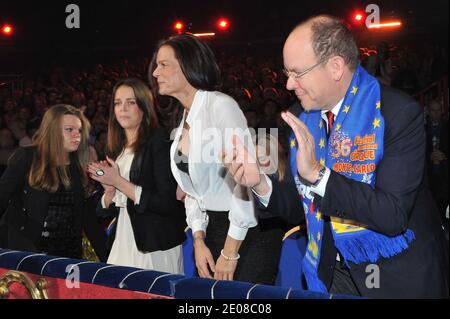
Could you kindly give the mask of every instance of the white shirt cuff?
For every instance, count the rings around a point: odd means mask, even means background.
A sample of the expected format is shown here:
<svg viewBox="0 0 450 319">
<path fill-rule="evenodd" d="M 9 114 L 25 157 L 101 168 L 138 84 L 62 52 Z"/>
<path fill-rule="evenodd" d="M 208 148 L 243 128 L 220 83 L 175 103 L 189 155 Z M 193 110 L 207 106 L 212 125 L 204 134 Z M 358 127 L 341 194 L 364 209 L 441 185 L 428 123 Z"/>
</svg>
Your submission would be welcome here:
<svg viewBox="0 0 450 319">
<path fill-rule="evenodd" d="M 248 231 L 248 228 L 241 228 L 236 226 L 231 223 L 228 231 L 228 235 L 234 239 L 237 240 L 244 240 Z"/>
<path fill-rule="evenodd" d="M 259 195 L 257 192 L 252 189 L 252 191 L 256 196 L 261 204 L 265 207 L 267 207 L 269 203 L 273 188 L 271 179 L 265 174 L 264 175 L 264 176 L 269 187 L 269 188 L 268 192 L 264 195 Z"/>
<path fill-rule="evenodd" d="M 142 187 L 140 186 L 135 186 L 135 202 L 134 200 L 135 205 L 139 205 L 142 192 Z"/>
<path fill-rule="evenodd" d="M 326 186 L 331 173 L 330 169 L 328 168 L 326 168 L 324 175 L 322 179 L 316 187 L 312 186 L 310 191 L 322 197 L 324 197 L 326 189 Z"/>
<path fill-rule="evenodd" d="M 196 219 L 191 222 L 191 225 L 189 225 L 192 230 L 192 232 L 193 234 L 198 231 L 202 231 L 206 234 L 207 221 L 205 224 L 205 220 L 200 219 Z"/>
</svg>

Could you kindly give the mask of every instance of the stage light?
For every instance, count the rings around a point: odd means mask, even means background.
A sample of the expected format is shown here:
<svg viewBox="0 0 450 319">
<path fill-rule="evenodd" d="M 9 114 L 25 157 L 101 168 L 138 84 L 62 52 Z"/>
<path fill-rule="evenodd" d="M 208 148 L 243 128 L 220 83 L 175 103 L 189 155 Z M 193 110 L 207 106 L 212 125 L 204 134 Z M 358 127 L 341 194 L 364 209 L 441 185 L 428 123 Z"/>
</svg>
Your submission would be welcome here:
<svg viewBox="0 0 450 319">
<path fill-rule="evenodd" d="M 224 18 L 220 18 L 217 22 L 217 28 L 220 30 L 225 31 L 229 29 L 230 25 L 230 23 L 228 19 Z"/>
<path fill-rule="evenodd" d="M 353 12 L 352 19 L 352 23 L 356 25 L 360 25 L 363 24 L 366 16 L 364 12 L 359 10 L 357 10 Z"/>
<path fill-rule="evenodd" d="M 370 29 L 380 29 L 384 28 L 401 27 L 402 25 L 403 24 L 399 21 L 391 21 L 393 22 L 389 22 L 377 24 L 372 24 L 367 27 Z"/>
<path fill-rule="evenodd" d="M 193 33 L 192 35 L 196 36 L 197 37 L 214 37 L 215 35 L 215 33 L 211 32 L 207 33 Z"/>
<path fill-rule="evenodd" d="M 4 34 L 6 36 L 10 36 L 12 35 L 14 31 L 13 27 L 9 24 L 4 24 L 1 29 L 3 35 Z"/>
<path fill-rule="evenodd" d="M 179 33 L 182 33 L 185 28 L 185 27 L 184 23 L 180 21 L 176 21 L 173 26 L 174 30 Z"/>
</svg>

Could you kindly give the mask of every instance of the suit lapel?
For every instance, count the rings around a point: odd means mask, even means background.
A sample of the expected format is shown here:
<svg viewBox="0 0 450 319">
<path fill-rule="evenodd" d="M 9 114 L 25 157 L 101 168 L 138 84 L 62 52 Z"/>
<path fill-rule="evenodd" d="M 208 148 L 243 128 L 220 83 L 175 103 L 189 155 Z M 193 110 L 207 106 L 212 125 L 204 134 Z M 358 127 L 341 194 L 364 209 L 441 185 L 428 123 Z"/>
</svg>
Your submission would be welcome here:
<svg viewBox="0 0 450 319">
<path fill-rule="evenodd" d="M 138 151 L 136 153 L 133 160 L 130 170 L 130 182 L 137 183 L 141 174 L 143 167 L 142 168 L 144 158 L 147 151 L 147 144 L 145 145 L 140 147 Z"/>
</svg>

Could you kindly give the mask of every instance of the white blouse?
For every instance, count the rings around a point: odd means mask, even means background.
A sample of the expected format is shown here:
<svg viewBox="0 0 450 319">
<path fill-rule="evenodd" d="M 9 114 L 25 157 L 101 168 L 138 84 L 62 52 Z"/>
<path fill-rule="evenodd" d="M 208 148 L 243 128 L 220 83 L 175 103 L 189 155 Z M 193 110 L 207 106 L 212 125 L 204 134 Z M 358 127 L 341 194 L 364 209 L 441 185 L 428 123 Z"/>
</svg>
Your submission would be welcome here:
<svg viewBox="0 0 450 319">
<path fill-rule="evenodd" d="M 175 132 L 174 140 L 171 147 L 171 170 L 178 184 L 186 194 L 185 203 L 187 223 L 194 233 L 200 230 L 206 232 L 208 221 L 206 210 L 215 211 L 229 211 L 230 226 L 227 234 L 236 240 L 243 240 L 249 228 L 257 226 L 253 198 L 250 190 L 235 183 L 220 159 L 219 154 L 223 149 L 232 150 L 232 135 L 237 135 L 248 148 L 250 153 L 254 156 L 255 152 L 250 132 L 248 130 L 245 118 L 237 103 L 230 97 L 220 92 L 212 92 L 198 90 L 195 96 L 186 121 L 190 128 L 189 132 L 190 148 L 188 158 L 189 163 L 188 167 L 189 175 L 179 170 L 176 164 L 178 145 L 182 134 L 183 124 L 186 117 L 186 112 L 179 127 Z"/>
<path fill-rule="evenodd" d="M 184 272 L 182 249 L 182 244 L 164 251 L 144 252 L 139 251 L 135 242 L 133 229 L 127 208 L 127 196 L 116 189 L 115 195 L 112 200 L 120 210 L 117 222 L 117 227 L 115 239 L 107 262 L 110 264 L 155 270 L 168 273 L 183 274 Z M 116 160 L 122 177 L 129 181 L 130 170 L 134 157 L 134 153 L 129 149 L 125 149 Z M 142 187 L 136 185 L 135 190 L 135 204 L 139 204 L 142 191 Z M 105 209 L 104 197 L 102 197 L 102 204 Z"/>
</svg>

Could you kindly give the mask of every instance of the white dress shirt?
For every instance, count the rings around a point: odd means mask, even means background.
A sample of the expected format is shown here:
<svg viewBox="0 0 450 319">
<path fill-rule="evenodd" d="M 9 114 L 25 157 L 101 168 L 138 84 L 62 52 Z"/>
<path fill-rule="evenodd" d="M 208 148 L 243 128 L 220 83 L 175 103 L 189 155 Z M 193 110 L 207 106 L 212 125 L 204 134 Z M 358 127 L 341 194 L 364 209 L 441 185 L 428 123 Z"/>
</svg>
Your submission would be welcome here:
<svg viewBox="0 0 450 319">
<path fill-rule="evenodd" d="M 185 111 L 183 118 L 175 134 L 171 149 L 171 167 L 173 175 L 181 189 L 186 193 L 185 203 L 187 222 L 193 233 L 200 230 L 206 233 L 208 222 L 206 211 L 229 211 L 230 226 L 227 235 L 237 240 L 243 240 L 249 228 L 257 226 L 253 197 L 249 189 L 236 184 L 220 159 L 219 154 L 222 149 L 233 150 L 232 136 L 237 134 L 253 156 L 255 151 L 245 118 L 237 103 L 230 97 L 220 92 L 199 91 L 197 91 L 187 117 Z M 180 171 L 176 164 L 178 147 L 185 119 L 189 127 L 189 137 L 190 143 L 188 159 L 188 166 L 189 174 Z"/>
<path fill-rule="evenodd" d="M 325 173 L 322 179 L 317 186 L 311 186 L 310 191 L 324 198 L 327 183 L 329 179 L 331 172 L 327 166 Z M 272 184 L 271 179 L 265 176 L 267 182 L 269 186 L 269 191 L 263 196 L 261 196 L 255 192 L 254 193 L 258 198 L 261 204 L 267 207 L 269 203 L 272 192 Z M 337 104 L 331 111 L 334 115 L 334 118 L 336 118 L 341 108 L 343 102 L 342 98 Z M 322 114 L 322 118 L 326 124 L 326 128 L 328 131 L 328 119 L 326 115 L 327 111 L 323 109 Z"/>
</svg>

